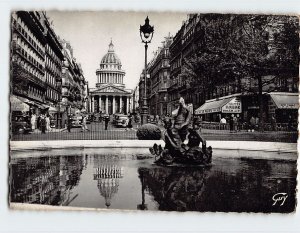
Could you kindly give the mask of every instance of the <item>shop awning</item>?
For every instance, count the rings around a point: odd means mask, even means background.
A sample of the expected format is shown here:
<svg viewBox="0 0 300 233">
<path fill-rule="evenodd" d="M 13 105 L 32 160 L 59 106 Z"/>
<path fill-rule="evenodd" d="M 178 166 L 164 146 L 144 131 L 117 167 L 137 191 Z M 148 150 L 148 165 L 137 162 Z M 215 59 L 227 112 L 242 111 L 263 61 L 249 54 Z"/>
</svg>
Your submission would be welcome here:
<svg viewBox="0 0 300 233">
<path fill-rule="evenodd" d="M 278 109 L 298 109 L 299 107 L 299 97 L 298 93 L 285 93 L 280 92 L 276 93 L 270 93 L 270 95 L 271 97 Z"/>
<path fill-rule="evenodd" d="M 210 100 L 206 101 L 204 104 L 197 109 L 195 110 L 195 114 L 198 115 L 210 113 L 220 112 L 225 113 L 241 113 L 241 102 L 239 97 L 232 97 L 230 98 L 225 98 L 217 100 L 218 99 Z"/>
<path fill-rule="evenodd" d="M 10 98 L 11 107 L 11 111 L 20 111 L 24 112 L 29 111 L 29 105 L 25 103 L 21 100 L 15 96 L 11 95 Z"/>
</svg>

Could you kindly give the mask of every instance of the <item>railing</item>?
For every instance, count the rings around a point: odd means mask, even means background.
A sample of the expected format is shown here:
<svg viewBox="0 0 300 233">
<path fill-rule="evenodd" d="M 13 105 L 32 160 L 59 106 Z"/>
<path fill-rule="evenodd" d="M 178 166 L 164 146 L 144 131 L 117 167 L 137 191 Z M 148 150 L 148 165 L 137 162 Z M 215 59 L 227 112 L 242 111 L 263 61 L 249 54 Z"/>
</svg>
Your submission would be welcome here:
<svg viewBox="0 0 300 233">
<path fill-rule="evenodd" d="M 71 127 L 69 132 L 66 122 L 64 122 L 61 129 L 53 127 L 47 128 L 43 134 L 41 126 L 37 129 L 31 130 L 30 126 L 24 127 L 15 126 L 11 130 L 11 134 L 10 139 L 13 141 L 36 141 L 59 140 L 132 140 L 137 139 L 136 132 L 139 126 L 134 123 L 132 129 L 122 128 L 116 128 L 113 124 L 109 123 L 106 131 L 105 129 L 105 125 L 103 121 L 101 122 L 93 122 L 87 125 L 87 130 L 84 130 L 81 123 L 79 122 Z M 22 129 L 18 129 L 18 127 Z"/>
<path fill-rule="evenodd" d="M 297 124 L 293 123 L 294 124 L 282 123 L 277 123 L 276 125 L 269 123 L 264 123 L 264 128 L 263 126 L 264 131 L 285 131 L 287 132 L 292 131 L 296 131 L 297 129 Z M 201 128 L 205 129 L 218 130 L 230 130 L 230 125 L 229 123 L 223 124 L 225 123 L 211 122 L 201 122 Z M 250 126 L 252 125 L 248 123 L 239 123 L 232 125 L 238 130 L 246 130 L 244 131 L 253 130 L 258 130 L 259 126 L 260 125 L 256 124 L 254 126 Z"/>
</svg>

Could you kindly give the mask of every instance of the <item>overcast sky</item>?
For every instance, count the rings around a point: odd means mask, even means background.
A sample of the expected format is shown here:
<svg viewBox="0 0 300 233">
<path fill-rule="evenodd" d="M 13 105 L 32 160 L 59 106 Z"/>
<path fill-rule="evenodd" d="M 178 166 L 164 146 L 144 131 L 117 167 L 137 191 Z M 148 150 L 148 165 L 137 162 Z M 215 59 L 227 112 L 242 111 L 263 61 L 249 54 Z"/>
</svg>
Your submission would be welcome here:
<svg viewBox="0 0 300 233">
<path fill-rule="evenodd" d="M 139 26 L 143 25 L 147 14 L 150 20 L 150 25 L 154 25 L 154 35 L 151 43 L 148 48 L 148 61 L 153 57 L 153 53 L 161 44 L 165 37 L 170 33 L 174 36 L 181 26 L 183 20 L 187 19 L 187 14 L 179 13 L 129 12 L 119 12 L 107 11 L 89 12 L 75 11 L 71 12 L 57 11 L 48 11 L 47 14 L 53 23 L 53 27 L 56 33 L 62 38 L 70 42 L 74 52 L 77 61 L 81 63 L 85 78 L 89 81 L 89 87 L 95 87 L 96 79 L 96 70 L 99 66 L 101 59 L 107 52 L 111 37 L 115 47 L 115 51 L 122 63 L 122 67 L 126 73 L 124 81 L 127 87 L 132 89 L 137 85 L 140 74 L 144 66 L 144 44 L 141 43 L 139 32 Z"/>
</svg>

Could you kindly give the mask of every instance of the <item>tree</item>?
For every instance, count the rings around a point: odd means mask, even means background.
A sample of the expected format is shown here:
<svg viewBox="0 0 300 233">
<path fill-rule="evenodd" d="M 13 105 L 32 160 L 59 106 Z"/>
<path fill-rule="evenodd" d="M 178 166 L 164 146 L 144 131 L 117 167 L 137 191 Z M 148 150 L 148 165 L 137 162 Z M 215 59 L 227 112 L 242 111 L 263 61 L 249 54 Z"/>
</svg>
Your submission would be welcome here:
<svg viewBox="0 0 300 233">
<path fill-rule="evenodd" d="M 260 128 L 262 131 L 264 122 L 263 111 L 263 87 L 274 83 L 276 78 L 280 76 L 298 76 L 298 71 L 299 57 L 298 50 L 299 44 L 298 29 L 299 21 L 297 17 L 289 16 L 259 15 L 241 15 L 201 14 L 199 23 L 201 28 L 201 34 L 199 46 L 192 56 L 183 59 L 182 70 L 181 77 L 192 86 L 198 86 L 202 93 L 210 91 L 218 85 L 224 85 L 224 83 L 231 83 L 243 92 L 252 93 L 258 96 L 259 102 Z"/>
</svg>

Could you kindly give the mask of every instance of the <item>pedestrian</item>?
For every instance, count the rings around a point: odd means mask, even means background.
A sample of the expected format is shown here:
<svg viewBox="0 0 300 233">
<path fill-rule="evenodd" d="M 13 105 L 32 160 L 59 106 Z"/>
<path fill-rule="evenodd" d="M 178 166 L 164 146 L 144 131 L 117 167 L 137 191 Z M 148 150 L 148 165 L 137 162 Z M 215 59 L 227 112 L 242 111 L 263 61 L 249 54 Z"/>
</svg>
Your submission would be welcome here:
<svg viewBox="0 0 300 233">
<path fill-rule="evenodd" d="M 36 129 L 36 117 L 35 113 L 33 113 L 30 120 L 32 132 L 33 131 Z"/>
<path fill-rule="evenodd" d="M 67 125 L 68 132 L 71 132 L 72 124 L 72 117 L 70 116 L 68 116 Z"/>
<path fill-rule="evenodd" d="M 250 127 L 249 131 L 255 132 L 254 131 L 254 130 L 256 122 L 255 118 L 252 116 L 250 119 Z"/>
<path fill-rule="evenodd" d="M 40 117 L 40 125 L 42 133 L 45 134 L 46 132 L 46 118 L 44 114 L 43 113 Z"/>
<path fill-rule="evenodd" d="M 230 132 L 234 131 L 233 130 L 233 126 L 234 122 L 233 119 L 234 115 L 232 114 L 230 117 L 229 124 L 230 128 Z"/>
<path fill-rule="evenodd" d="M 133 128 L 132 123 L 132 118 L 130 115 L 127 120 L 126 128 L 127 126 L 126 130 L 130 129 L 131 130 L 132 130 L 132 126 Z"/>
<path fill-rule="evenodd" d="M 87 127 L 87 122 L 86 124 L 87 117 L 88 116 L 84 115 L 82 121 L 82 131 L 81 129 L 82 133 L 84 131 L 89 131 Z"/>
<path fill-rule="evenodd" d="M 236 116 L 233 116 L 233 128 L 235 132 L 237 132 L 237 128 L 238 120 Z"/>
<path fill-rule="evenodd" d="M 46 129 L 47 131 L 51 131 L 50 122 L 50 117 L 48 113 L 45 118 L 46 124 Z"/>
<path fill-rule="evenodd" d="M 105 126 L 105 130 L 107 130 L 109 121 L 109 116 L 105 116 L 104 118 Z"/>
</svg>

